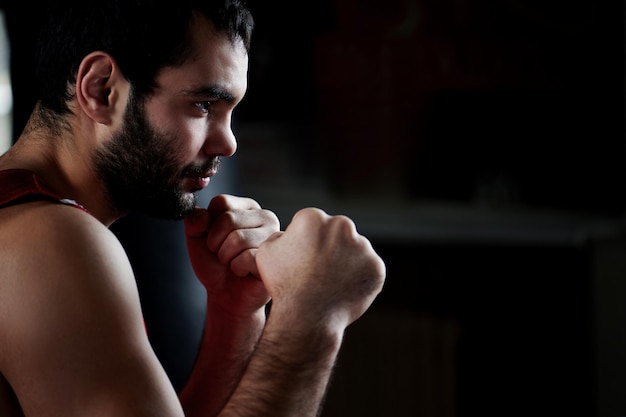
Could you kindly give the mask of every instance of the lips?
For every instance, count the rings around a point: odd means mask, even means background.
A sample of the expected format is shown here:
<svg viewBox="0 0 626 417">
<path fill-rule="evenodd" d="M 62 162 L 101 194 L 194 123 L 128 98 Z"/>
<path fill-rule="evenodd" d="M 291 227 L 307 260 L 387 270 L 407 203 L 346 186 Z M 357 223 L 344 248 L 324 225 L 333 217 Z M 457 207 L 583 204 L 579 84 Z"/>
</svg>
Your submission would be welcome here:
<svg viewBox="0 0 626 417">
<path fill-rule="evenodd" d="M 220 159 L 216 157 L 207 162 L 201 166 L 190 166 L 184 170 L 183 175 L 185 182 L 186 188 L 191 190 L 191 192 L 198 191 L 208 186 L 210 181 L 210 177 L 214 176 L 217 172 L 220 164 Z"/>
<path fill-rule="evenodd" d="M 207 176 L 205 177 L 198 177 L 190 178 L 190 180 L 194 189 L 197 190 L 203 189 L 207 187 L 210 182 L 210 178 L 211 177 Z"/>
<path fill-rule="evenodd" d="M 210 181 L 210 177 L 214 176 L 216 173 L 215 169 L 201 173 L 193 174 L 189 174 L 185 176 L 186 187 L 192 191 L 197 191 L 205 188 L 209 185 Z"/>
</svg>

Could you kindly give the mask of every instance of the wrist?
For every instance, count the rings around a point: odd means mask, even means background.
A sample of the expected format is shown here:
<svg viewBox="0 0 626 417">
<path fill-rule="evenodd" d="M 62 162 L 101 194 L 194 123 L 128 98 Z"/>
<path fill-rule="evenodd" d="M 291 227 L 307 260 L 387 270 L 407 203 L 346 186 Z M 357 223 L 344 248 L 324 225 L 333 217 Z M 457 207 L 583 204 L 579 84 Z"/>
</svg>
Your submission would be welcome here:
<svg viewBox="0 0 626 417">
<path fill-rule="evenodd" d="M 290 308 L 287 306 L 273 303 L 270 311 L 267 317 L 267 321 L 264 332 L 264 339 L 270 339 L 283 342 L 285 341 L 296 344 L 300 341 L 305 345 L 312 347 L 317 346 L 331 352 L 337 352 L 342 342 L 346 326 L 341 321 L 329 314 L 321 315 L 311 314 L 311 312 L 300 313 L 294 308 Z"/>
<path fill-rule="evenodd" d="M 241 327 L 251 329 L 257 329 L 261 332 L 265 324 L 267 317 L 265 307 L 252 310 L 240 310 L 236 311 L 232 309 L 226 308 L 218 303 L 207 300 L 206 315 L 207 324 L 212 323 L 217 326 L 234 329 Z"/>
</svg>

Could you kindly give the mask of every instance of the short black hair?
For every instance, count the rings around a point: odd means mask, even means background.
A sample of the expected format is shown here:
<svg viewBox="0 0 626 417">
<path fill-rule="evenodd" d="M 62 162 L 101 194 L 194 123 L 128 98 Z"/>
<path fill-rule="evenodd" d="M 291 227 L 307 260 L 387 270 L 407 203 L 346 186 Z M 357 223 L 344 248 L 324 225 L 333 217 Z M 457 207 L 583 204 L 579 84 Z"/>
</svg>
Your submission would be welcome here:
<svg viewBox="0 0 626 417">
<path fill-rule="evenodd" d="M 155 79 L 159 71 L 166 66 L 174 66 L 183 62 L 190 47 L 190 28 L 193 18 L 199 14 L 209 19 L 217 30 L 227 35 L 231 41 L 241 40 L 249 53 L 254 21 L 250 11 L 243 0 L 183 0 L 165 1 L 143 0 L 100 0 L 96 2 L 81 0 L 53 0 L 48 3 L 45 22 L 40 30 L 35 69 L 38 86 L 38 99 L 43 109 L 62 115 L 69 112 L 66 102 L 72 98 L 73 90 L 67 88 L 75 84 L 77 71 L 83 58 L 91 52 L 100 51 L 108 53 L 115 59 L 124 75 L 130 83 L 134 94 L 141 96 L 151 93 L 155 86 Z"/>
</svg>

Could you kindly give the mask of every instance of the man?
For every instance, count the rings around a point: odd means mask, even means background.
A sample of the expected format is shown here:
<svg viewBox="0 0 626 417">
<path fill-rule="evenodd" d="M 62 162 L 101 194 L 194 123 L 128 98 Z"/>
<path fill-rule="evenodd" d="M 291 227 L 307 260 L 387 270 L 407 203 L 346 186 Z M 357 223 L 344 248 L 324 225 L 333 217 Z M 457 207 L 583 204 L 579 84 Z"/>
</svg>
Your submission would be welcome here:
<svg viewBox="0 0 626 417">
<path fill-rule="evenodd" d="M 166 5 L 143 0 L 89 2 L 66 0 L 52 6 L 42 35 L 38 68 L 40 92 L 36 107 L 16 144 L 0 160 L 0 416 L 151 416 L 317 416 L 346 327 L 363 314 L 383 287 L 386 268 L 366 238 L 358 234 L 350 218 L 331 216 L 316 208 L 301 209 L 283 232 L 275 215 L 249 198 L 217 195 L 206 208 L 196 207 L 194 193 L 207 186 L 219 167 L 219 158 L 233 155 L 237 145 L 230 126 L 233 110 L 245 95 L 252 18 L 240 0 L 177 1 Z M 195 272 L 207 291 L 207 317 L 201 347 L 190 378 L 180 393 L 175 392 L 147 339 L 134 277 L 126 254 L 107 226 L 131 211 L 167 218 L 184 218 L 188 252 Z"/>
</svg>

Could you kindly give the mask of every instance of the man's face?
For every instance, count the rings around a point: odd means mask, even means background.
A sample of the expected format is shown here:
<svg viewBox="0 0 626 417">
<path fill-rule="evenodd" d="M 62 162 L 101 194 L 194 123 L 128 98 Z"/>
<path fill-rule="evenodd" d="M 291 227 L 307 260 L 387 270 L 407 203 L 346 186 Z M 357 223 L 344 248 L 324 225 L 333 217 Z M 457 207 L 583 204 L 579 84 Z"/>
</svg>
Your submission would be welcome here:
<svg viewBox="0 0 626 417">
<path fill-rule="evenodd" d="M 219 156 L 207 159 L 201 165 L 192 163 L 184 165 L 181 141 L 174 133 L 161 133 L 148 121 L 143 104 L 131 98 L 126 111 L 122 129 L 95 154 L 95 167 L 108 192 L 110 201 L 116 210 L 124 212 L 134 211 L 160 218 L 174 219 L 181 218 L 194 207 L 196 200 L 194 192 L 200 189 L 184 190 L 182 184 L 185 178 L 206 177 L 206 173 L 218 171 Z"/>
<path fill-rule="evenodd" d="M 120 212 L 136 211 L 161 218 L 181 218 L 193 208 L 196 200 L 194 193 L 207 186 L 210 177 L 216 173 L 219 157 L 232 155 L 236 149 L 236 142 L 231 127 L 232 111 L 243 97 L 247 87 L 248 56 L 241 42 L 232 43 L 226 36 L 215 32 L 211 24 L 206 19 L 196 19 L 193 26 L 193 54 L 182 66 L 163 68 L 156 80 L 157 88 L 145 99 L 129 98 L 121 128 L 95 152 L 94 161 L 97 173 L 105 185 L 113 210 Z"/>
</svg>

